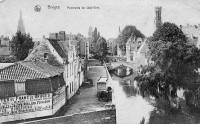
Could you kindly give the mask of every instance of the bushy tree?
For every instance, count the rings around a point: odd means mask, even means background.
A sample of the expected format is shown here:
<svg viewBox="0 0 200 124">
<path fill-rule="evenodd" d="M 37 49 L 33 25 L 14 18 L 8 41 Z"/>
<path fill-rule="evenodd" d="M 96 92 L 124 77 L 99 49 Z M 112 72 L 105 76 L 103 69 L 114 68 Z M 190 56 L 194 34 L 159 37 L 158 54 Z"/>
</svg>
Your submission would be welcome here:
<svg viewBox="0 0 200 124">
<path fill-rule="evenodd" d="M 0 56 L 0 63 L 12 63 L 16 62 L 16 57 L 14 56 Z"/>
<path fill-rule="evenodd" d="M 107 43 L 105 39 L 106 38 L 100 37 L 97 42 L 96 47 L 95 53 L 94 56 L 95 54 L 95 59 L 98 59 L 101 63 L 102 64 L 103 64 L 103 60 L 104 62 L 108 53 Z"/>
<path fill-rule="evenodd" d="M 11 41 L 11 50 L 13 55 L 17 57 L 15 58 L 20 61 L 25 59 L 28 56 L 29 50 L 33 48 L 34 44 L 34 41 L 33 43 L 32 39 L 29 34 L 24 34 L 19 31 L 18 31 L 15 36 L 14 35 Z"/>
<path fill-rule="evenodd" d="M 92 54 L 96 54 L 97 50 L 97 43 L 100 37 L 100 33 L 98 32 L 96 26 L 92 34 L 91 50 L 91 52 Z"/>
<path fill-rule="evenodd" d="M 99 55 L 105 57 L 108 53 L 107 43 L 104 37 L 100 37 L 97 42 L 97 55 Z"/>
<path fill-rule="evenodd" d="M 197 72 L 199 67 L 200 57 L 200 50 L 196 46 L 190 45 L 188 39 L 183 33 L 174 23 L 165 22 L 162 27 L 154 32 L 153 36 L 150 40 L 149 45 L 149 54 L 153 62 L 154 63 L 143 68 L 141 75 L 136 78 L 139 82 L 139 86 L 143 94 L 147 93 L 158 98 L 163 95 L 167 99 L 169 95 L 175 98 L 176 92 L 178 87 L 182 87 L 185 89 L 192 91 L 196 91 L 199 87 L 198 82 L 199 73 Z"/>
<path fill-rule="evenodd" d="M 120 34 L 118 38 L 119 42 L 119 48 L 124 51 L 126 51 L 125 46 L 127 42 L 127 41 L 133 33 L 136 37 L 139 37 L 144 38 L 145 37 L 144 34 L 141 33 L 135 26 L 129 25 L 127 26 L 123 29 L 121 36 Z"/>
</svg>

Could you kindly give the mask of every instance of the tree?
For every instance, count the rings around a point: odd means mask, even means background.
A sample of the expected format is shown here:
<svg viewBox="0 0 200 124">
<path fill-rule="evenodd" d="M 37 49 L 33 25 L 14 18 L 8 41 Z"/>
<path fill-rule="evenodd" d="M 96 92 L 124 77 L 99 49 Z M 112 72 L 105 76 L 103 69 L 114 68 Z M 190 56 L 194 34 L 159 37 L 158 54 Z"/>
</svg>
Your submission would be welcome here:
<svg viewBox="0 0 200 124">
<path fill-rule="evenodd" d="M 20 61 L 25 59 L 28 56 L 29 50 L 33 48 L 34 44 L 34 41 L 33 43 L 32 39 L 29 34 L 24 34 L 19 31 L 18 31 L 15 36 L 14 35 L 11 41 L 11 50 L 13 55 L 17 57 L 15 58 Z"/>
<path fill-rule="evenodd" d="M 93 54 L 96 54 L 97 50 L 96 52 L 97 48 L 97 42 L 100 37 L 100 33 L 98 32 L 96 26 L 92 34 L 91 50 L 92 55 Z"/>
<path fill-rule="evenodd" d="M 103 62 L 105 59 L 108 53 L 107 43 L 104 37 L 100 37 L 97 42 L 96 47 L 95 55 L 97 59 L 99 59 L 103 65 Z"/>
<path fill-rule="evenodd" d="M 16 62 L 16 57 L 14 56 L 0 56 L 0 63 L 12 63 Z"/>
<path fill-rule="evenodd" d="M 144 38 L 145 37 L 144 34 L 141 33 L 135 26 L 129 25 L 127 26 L 123 29 L 122 34 L 118 36 L 119 42 L 119 48 L 124 51 L 126 51 L 125 46 L 127 41 L 133 33 L 136 37 L 139 37 Z"/>
<path fill-rule="evenodd" d="M 176 92 L 178 87 L 182 87 L 190 91 L 194 92 L 199 88 L 198 81 L 199 74 L 197 71 L 199 67 L 200 57 L 200 50 L 196 46 L 190 45 L 188 39 L 183 33 L 174 23 L 165 22 L 162 27 L 154 32 L 153 36 L 150 40 L 149 45 L 149 54 L 151 58 L 154 63 L 143 68 L 141 75 L 136 78 L 138 80 L 140 89 L 144 96 L 145 92 L 146 93 L 157 98 L 162 97 L 168 99 L 168 96 L 176 97 Z"/>
</svg>

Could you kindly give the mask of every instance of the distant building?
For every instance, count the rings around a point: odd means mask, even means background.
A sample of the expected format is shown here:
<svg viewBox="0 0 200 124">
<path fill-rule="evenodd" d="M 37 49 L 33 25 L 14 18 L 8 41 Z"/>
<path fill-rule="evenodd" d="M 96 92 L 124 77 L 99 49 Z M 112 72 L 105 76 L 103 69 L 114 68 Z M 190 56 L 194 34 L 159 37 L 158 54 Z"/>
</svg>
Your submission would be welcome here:
<svg viewBox="0 0 200 124">
<path fill-rule="evenodd" d="M 18 31 L 19 31 L 24 34 L 25 34 L 25 30 L 24 23 L 22 17 L 22 12 L 20 10 L 20 16 L 18 22 L 17 32 Z"/>
<path fill-rule="evenodd" d="M 138 46 L 136 39 L 137 38 L 133 35 L 131 35 L 131 37 L 127 40 L 126 47 L 126 52 L 127 62 L 129 62 L 133 61 L 133 57 L 135 53 L 137 50 L 137 44 Z"/>
<path fill-rule="evenodd" d="M 200 47 L 200 24 L 198 25 L 190 25 L 188 24 L 185 26 L 180 25 L 180 28 L 183 32 L 188 38 L 189 42 L 190 45 L 194 45 L 198 47 L 199 49 Z"/>
<path fill-rule="evenodd" d="M 140 66 L 141 64 L 143 66 L 149 64 L 150 62 L 150 58 L 148 54 L 148 50 L 149 50 L 148 46 L 149 38 L 145 38 L 144 40 L 139 47 L 134 58 L 135 60 L 134 59 L 135 63 L 136 63 Z"/>
<path fill-rule="evenodd" d="M 6 37 L 2 35 L 0 38 L 0 56 L 9 56 L 11 53 L 10 41 L 9 37 Z"/>
<path fill-rule="evenodd" d="M 127 40 L 126 47 L 126 52 L 127 62 L 135 62 L 135 59 L 137 51 L 140 47 L 140 46 L 143 41 L 143 39 L 139 37 L 137 37 L 133 35 L 131 35 L 131 37 Z"/>
<path fill-rule="evenodd" d="M 162 7 L 156 7 L 155 10 L 155 16 L 156 14 L 155 20 L 155 24 L 156 30 L 162 26 L 162 18 L 161 17 Z"/>
<path fill-rule="evenodd" d="M 111 55 L 115 55 L 116 51 L 117 53 L 117 48 L 116 39 L 111 38 L 107 40 L 108 49 L 108 53 Z"/>
<path fill-rule="evenodd" d="M 9 37 L 3 36 L 3 34 L 0 38 L 0 47 L 9 47 L 10 45 L 10 41 Z"/>
<path fill-rule="evenodd" d="M 79 44 L 79 51 L 81 55 L 81 57 L 86 56 L 87 53 L 86 48 L 87 43 L 87 39 L 82 36 L 83 35 L 78 34 L 77 37 L 78 42 L 79 40 L 78 46 Z"/>
<path fill-rule="evenodd" d="M 122 56 L 123 55 L 123 51 L 120 49 L 119 44 L 120 40 L 119 42 L 120 39 L 119 39 L 116 40 L 117 48 L 117 56 Z M 119 28 L 119 33 L 118 38 L 119 38 L 123 35 L 122 34 L 120 27 Z"/>
<path fill-rule="evenodd" d="M 54 40 L 58 39 L 58 33 L 50 33 L 49 35 L 49 39 L 56 39 Z"/>
</svg>

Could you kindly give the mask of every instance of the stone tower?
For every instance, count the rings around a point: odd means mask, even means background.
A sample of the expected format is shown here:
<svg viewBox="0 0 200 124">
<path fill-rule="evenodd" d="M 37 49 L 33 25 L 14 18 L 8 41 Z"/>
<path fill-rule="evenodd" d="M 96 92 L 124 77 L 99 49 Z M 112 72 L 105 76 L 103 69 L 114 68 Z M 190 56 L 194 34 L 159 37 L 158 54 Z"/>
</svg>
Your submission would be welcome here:
<svg viewBox="0 0 200 124">
<path fill-rule="evenodd" d="M 155 24 L 156 30 L 162 26 L 162 22 L 161 15 L 162 8 L 160 7 L 156 7 L 155 10 L 156 17 L 155 18 Z"/>
<path fill-rule="evenodd" d="M 17 31 L 20 31 L 21 33 L 25 34 L 25 28 L 23 22 L 22 16 L 22 12 L 20 10 L 20 17 L 18 21 L 18 24 Z"/>
<path fill-rule="evenodd" d="M 88 37 L 92 37 L 93 30 L 91 26 L 90 27 L 88 33 Z"/>
</svg>

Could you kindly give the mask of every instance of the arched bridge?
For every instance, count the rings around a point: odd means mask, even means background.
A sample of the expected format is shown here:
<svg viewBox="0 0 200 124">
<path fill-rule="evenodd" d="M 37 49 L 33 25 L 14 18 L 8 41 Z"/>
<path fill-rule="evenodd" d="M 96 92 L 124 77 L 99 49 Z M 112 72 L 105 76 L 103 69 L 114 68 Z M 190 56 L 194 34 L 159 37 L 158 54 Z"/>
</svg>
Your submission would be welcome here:
<svg viewBox="0 0 200 124">
<path fill-rule="evenodd" d="M 112 62 L 106 65 L 111 69 L 113 69 L 117 67 L 122 65 L 128 67 L 132 68 L 134 71 L 137 71 L 139 66 L 136 64 L 132 62 L 126 62 L 121 61 L 117 62 Z"/>
</svg>

